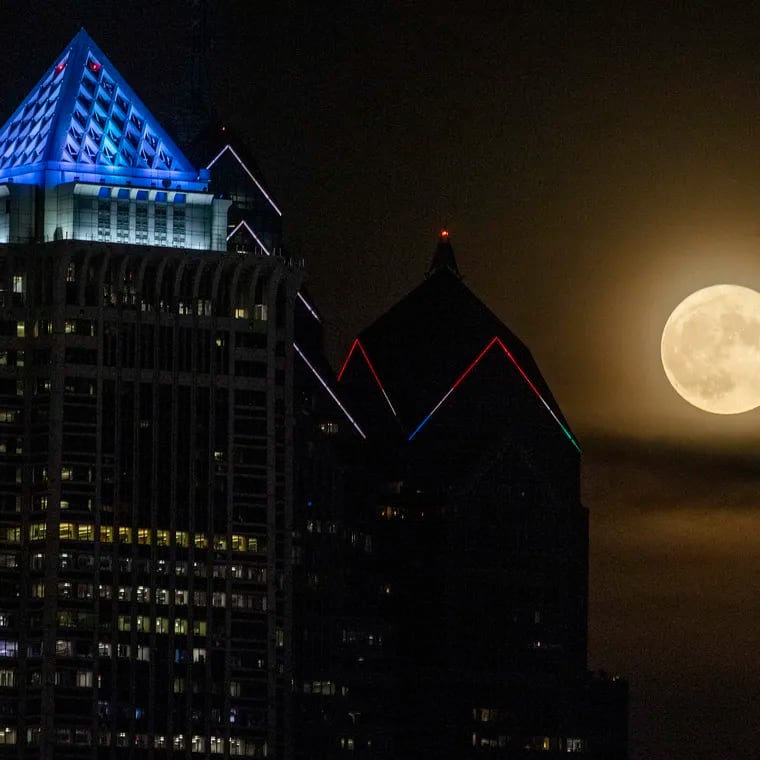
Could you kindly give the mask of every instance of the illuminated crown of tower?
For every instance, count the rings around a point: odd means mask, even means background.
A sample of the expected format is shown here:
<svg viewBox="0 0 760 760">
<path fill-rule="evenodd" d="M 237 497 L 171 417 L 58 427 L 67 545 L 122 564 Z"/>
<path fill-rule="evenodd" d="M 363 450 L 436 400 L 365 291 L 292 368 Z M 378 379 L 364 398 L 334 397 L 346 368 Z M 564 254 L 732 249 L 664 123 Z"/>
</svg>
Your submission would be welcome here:
<svg viewBox="0 0 760 760">
<path fill-rule="evenodd" d="M 122 183 L 147 186 L 180 187 L 191 190 L 204 190 L 208 183 L 207 172 L 197 170 L 183 154 L 89 35 L 83 28 L 66 47 L 26 98 L 0 130 L 0 182 L 10 180 L 21 183 L 53 186 L 72 181 Z"/>
</svg>

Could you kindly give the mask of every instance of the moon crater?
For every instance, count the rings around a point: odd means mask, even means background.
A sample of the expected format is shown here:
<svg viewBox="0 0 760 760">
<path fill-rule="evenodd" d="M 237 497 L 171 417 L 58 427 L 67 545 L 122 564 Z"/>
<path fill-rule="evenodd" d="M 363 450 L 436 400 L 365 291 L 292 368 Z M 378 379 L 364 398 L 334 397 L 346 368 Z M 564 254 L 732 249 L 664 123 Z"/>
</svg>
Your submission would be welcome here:
<svg viewBox="0 0 760 760">
<path fill-rule="evenodd" d="M 718 414 L 738 414 L 760 406 L 760 293 L 748 288 L 734 285 L 716 285 L 695 292 L 679 304 L 668 319 L 662 335 L 661 356 L 666 375 L 676 391 L 688 402 L 705 411 Z"/>
</svg>

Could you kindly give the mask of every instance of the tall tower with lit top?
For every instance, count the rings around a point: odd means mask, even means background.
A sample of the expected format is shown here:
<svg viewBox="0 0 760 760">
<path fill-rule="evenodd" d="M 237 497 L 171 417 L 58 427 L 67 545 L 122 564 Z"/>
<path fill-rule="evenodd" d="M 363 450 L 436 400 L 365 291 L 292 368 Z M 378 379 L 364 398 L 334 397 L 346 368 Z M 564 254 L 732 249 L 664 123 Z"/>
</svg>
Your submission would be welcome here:
<svg viewBox="0 0 760 760">
<path fill-rule="evenodd" d="M 261 250 L 228 248 L 228 213 L 232 203 L 211 187 L 211 171 L 187 158 L 84 29 L 66 47 L 0 131 L 0 497 L 0 756 L 57 758 L 202 756 L 289 757 L 293 731 L 289 700 L 292 665 L 292 401 L 295 313 L 301 269 Z"/>
</svg>

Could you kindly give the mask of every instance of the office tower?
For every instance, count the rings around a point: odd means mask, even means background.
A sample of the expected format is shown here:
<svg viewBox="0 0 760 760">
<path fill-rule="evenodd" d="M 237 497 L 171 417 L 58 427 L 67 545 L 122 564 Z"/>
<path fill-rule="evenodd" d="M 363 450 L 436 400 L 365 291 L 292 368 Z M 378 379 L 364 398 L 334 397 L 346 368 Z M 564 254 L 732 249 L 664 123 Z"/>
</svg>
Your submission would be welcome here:
<svg viewBox="0 0 760 760">
<path fill-rule="evenodd" d="M 213 188 L 214 169 L 232 153 L 199 168 L 185 157 L 84 29 L 68 45 L 0 131 L 0 557 L 0 756 L 58 758 L 204 756 L 289 757 L 293 729 L 289 703 L 292 663 L 292 411 L 294 315 L 301 275 L 299 268 L 265 252 L 231 245 L 228 212 L 237 201 Z M 247 167 L 235 158 L 262 196 L 250 204 L 277 208 Z M 265 239 L 250 220 L 251 233 Z"/>
<path fill-rule="evenodd" d="M 433 758 L 563 756 L 569 752 L 600 758 L 626 757 L 626 684 L 587 673 L 588 520 L 580 499 L 580 447 L 527 347 L 463 283 L 447 231 L 442 231 L 425 281 L 357 336 L 343 364 L 335 387 L 358 427 L 324 409 L 322 460 L 337 462 L 328 488 L 317 489 L 308 507 L 296 500 L 296 517 L 303 530 L 304 593 L 311 596 L 296 653 L 303 660 L 300 705 L 307 733 L 305 757 L 324 757 Z"/>
</svg>

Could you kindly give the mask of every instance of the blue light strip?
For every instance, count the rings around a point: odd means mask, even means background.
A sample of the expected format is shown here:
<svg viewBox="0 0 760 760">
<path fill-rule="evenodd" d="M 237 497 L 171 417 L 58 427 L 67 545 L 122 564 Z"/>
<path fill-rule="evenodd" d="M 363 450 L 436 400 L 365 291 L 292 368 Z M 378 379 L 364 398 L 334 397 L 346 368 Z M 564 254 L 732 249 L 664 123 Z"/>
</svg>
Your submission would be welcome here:
<svg viewBox="0 0 760 760">
<path fill-rule="evenodd" d="M 582 453 L 580 447 L 572 435 L 546 401 L 499 337 L 495 336 L 478 355 L 475 359 L 459 377 L 443 397 L 410 435 L 407 441 L 411 441 L 452 393 L 475 367 L 489 350 L 496 344 L 500 347 L 518 371 L 522 377 L 550 414 L 568 439 L 580 454 Z"/>
<path fill-rule="evenodd" d="M 421 422 L 408 438 L 408 441 L 411 441 L 416 435 L 419 431 L 428 421 L 446 400 L 456 388 L 456 385 L 451 387 L 447 393 L 443 397 Z"/>
<path fill-rule="evenodd" d="M 335 394 L 304 354 L 294 341 L 293 346 L 295 350 L 338 406 L 362 438 L 366 440 L 367 437 L 358 424 L 349 413 Z"/>
</svg>

